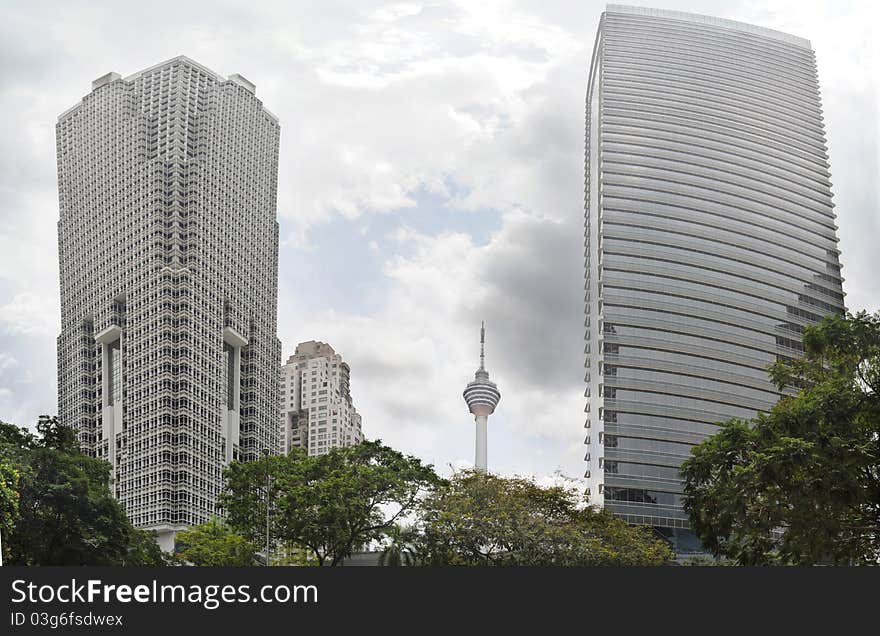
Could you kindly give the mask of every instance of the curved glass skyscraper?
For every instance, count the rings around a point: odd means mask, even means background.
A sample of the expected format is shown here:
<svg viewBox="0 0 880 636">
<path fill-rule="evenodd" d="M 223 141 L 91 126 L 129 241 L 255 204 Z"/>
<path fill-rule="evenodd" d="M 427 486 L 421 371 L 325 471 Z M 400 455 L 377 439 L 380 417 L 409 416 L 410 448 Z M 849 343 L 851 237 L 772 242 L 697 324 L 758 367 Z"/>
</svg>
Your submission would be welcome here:
<svg viewBox="0 0 880 636">
<path fill-rule="evenodd" d="M 651 524 L 672 539 L 679 553 L 697 547 L 681 505 L 681 483 L 677 468 L 694 445 L 715 431 L 717 423 L 733 417 L 749 418 L 773 405 L 780 395 L 767 377 L 766 367 L 779 358 L 799 356 L 803 327 L 844 308 L 837 238 L 815 60 L 808 41 L 771 30 L 708 17 L 665 11 L 609 5 L 600 23 L 590 70 L 586 114 L 586 249 L 587 459 L 591 498 L 629 522 Z"/>
</svg>

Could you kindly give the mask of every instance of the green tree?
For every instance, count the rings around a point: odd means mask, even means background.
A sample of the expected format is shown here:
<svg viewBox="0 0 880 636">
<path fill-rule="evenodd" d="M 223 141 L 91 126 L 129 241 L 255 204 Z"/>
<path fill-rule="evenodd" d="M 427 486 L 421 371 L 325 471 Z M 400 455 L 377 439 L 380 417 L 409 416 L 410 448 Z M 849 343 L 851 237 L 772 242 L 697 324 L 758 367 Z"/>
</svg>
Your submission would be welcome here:
<svg viewBox="0 0 880 636">
<path fill-rule="evenodd" d="M 379 538 L 400 518 L 412 510 L 426 490 L 440 482 L 431 467 L 375 441 L 344 448 L 334 448 L 324 455 L 309 456 L 297 448 L 289 456 L 265 458 L 245 464 L 233 464 L 226 472 L 227 486 L 220 500 L 230 526 L 256 543 L 265 532 L 265 500 L 267 471 L 272 479 L 268 489 L 270 499 L 274 504 L 270 510 L 270 533 L 275 539 L 309 550 L 320 565 L 338 565 L 356 550 Z M 386 518 L 385 509 L 391 512 Z"/>
<path fill-rule="evenodd" d="M 121 566 L 138 566 L 157 567 L 172 565 L 172 556 L 163 552 L 159 546 L 156 537 L 156 532 L 132 528 L 126 555 L 122 558 Z"/>
<path fill-rule="evenodd" d="M 281 496 L 282 477 L 293 471 L 294 456 L 276 455 L 278 456 L 265 456 L 258 460 L 246 462 L 233 462 L 224 470 L 225 488 L 219 499 L 219 504 L 225 514 L 226 522 L 231 529 L 265 552 L 267 504 L 269 508 L 269 518 L 270 550 L 275 551 L 276 544 L 282 539 L 282 518 L 278 502 Z"/>
<path fill-rule="evenodd" d="M 419 537 L 414 528 L 397 524 L 389 528 L 386 534 L 388 542 L 381 550 L 378 561 L 378 566 L 410 566 L 415 565 L 418 559 L 415 545 Z"/>
<path fill-rule="evenodd" d="M 19 473 L 11 464 L 0 459 L 0 542 L 4 539 L 8 541 L 10 534 L 18 515 L 19 499 L 18 487 Z M 3 562 L 6 562 L 6 545 L 3 541 L 0 547 L 3 551 Z"/>
<path fill-rule="evenodd" d="M 4 547 L 12 564 L 27 565 L 89 565 L 156 564 L 157 551 L 143 544 L 144 537 L 132 527 L 123 509 L 110 490 L 110 465 L 105 461 L 89 457 L 80 451 L 74 432 L 54 418 L 43 416 L 37 426 L 39 437 L 6 423 L 0 423 L 0 458 L 15 465 L 19 473 L 18 496 L 18 514 L 9 535 L 4 534 Z"/>
<path fill-rule="evenodd" d="M 213 518 L 207 522 L 177 533 L 177 540 L 181 546 L 176 556 L 178 560 L 198 566 L 253 566 L 258 564 L 254 544 L 244 537 L 235 533 L 223 520 Z"/>
<path fill-rule="evenodd" d="M 320 565 L 337 565 L 356 550 L 379 538 L 401 518 L 414 509 L 423 494 L 440 482 L 433 469 L 414 457 L 405 455 L 376 441 L 345 448 L 334 448 L 326 454 L 309 457 L 301 453 L 293 464 L 295 470 L 282 477 L 283 494 L 279 503 L 284 517 L 284 525 L 290 540 L 312 550 Z M 390 509 L 394 510 L 387 518 L 384 511 Z"/>
<path fill-rule="evenodd" d="M 673 554 L 667 543 L 654 538 L 648 529 L 630 526 L 607 513 L 589 506 L 584 496 L 563 487 L 542 487 L 525 478 L 508 478 L 471 471 L 456 473 L 449 483 L 426 500 L 422 508 L 417 552 L 422 563 L 428 565 L 540 565 L 569 566 L 592 565 L 661 565 L 672 561 Z"/>
<path fill-rule="evenodd" d="M 863 313 L 853 316 L 831 316 L 804 330 L 805 354 L 798 360 L 779 360 L 770 369 L 771 378 L 781 391 L 785 386 L 799 389 L 796 395 L 783 397 L 771 410 L 749 422 L 734 419 L 721 425 L 720 431 L 692 449 L 692 457 L 684 462 L 681 470 L 685 483 L 685 507 L 704 546 L 743 565 L 833 563 L 838 564 L 877 564 L 880 554 L 880 314 Z"/>
<path fill-rule="evenodd" d="M 287 541 L 280 543 L 272 555 L 272 565 L 310 567 L 318 565 L 317 559 L 312 551 Z"/>
<path fill-rule="evenodd" d="M 683 566 L 706 567 L 726 567 L 735 566 L 736 563 L 728 559 L 717 559 L 704 555 L 698 555 L 683 559 L 680 563 Z"/>
</svg>

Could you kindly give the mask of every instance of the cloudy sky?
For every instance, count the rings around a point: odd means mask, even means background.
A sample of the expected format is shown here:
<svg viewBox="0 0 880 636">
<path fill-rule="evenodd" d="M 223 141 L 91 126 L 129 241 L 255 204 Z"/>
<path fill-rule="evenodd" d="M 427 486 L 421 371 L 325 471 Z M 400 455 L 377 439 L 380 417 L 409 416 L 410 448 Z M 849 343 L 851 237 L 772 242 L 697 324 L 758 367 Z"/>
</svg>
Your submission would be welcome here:
<svg viewBox="0 0 880 636">
<path fill-rule="evenodd" d="M 89 91 L 91 80 L 112 70 L 126 75 L 183 53 L 223 75 L 240 73 L 257 84 L 257 95 L 282 121 L 278 217 L 281 226 L 279 332 L 286 358 L 302 339 L 329 341 L 352 365 L 352 390 L 367 434 L 443 467 L 473 462 L 473 425 L 460 394 L 477 366 L 480 320 L 488 324 L 487 365 L 504 396 L 489 424 L 490 469 L 536 475 L 583 473 L 582 209 L 585 81 L 602 3 L 591 0 L 372 2 L 366 0 L 165 2 L 3 0 L 0 12 L 0 419 L 30 426 L 39 413 L 56 413 L 55 341 L 59 328 L 54 126 L 57 116 Z M 880 309 L 880 281 L 876 274 L 880 222 L 878 134 L 878 10 L 871 1 L 644 1 L 643 5 L 709 14 L 774 28 L 810 39 L 817 54 L 850 309 Z"/>
</svg>

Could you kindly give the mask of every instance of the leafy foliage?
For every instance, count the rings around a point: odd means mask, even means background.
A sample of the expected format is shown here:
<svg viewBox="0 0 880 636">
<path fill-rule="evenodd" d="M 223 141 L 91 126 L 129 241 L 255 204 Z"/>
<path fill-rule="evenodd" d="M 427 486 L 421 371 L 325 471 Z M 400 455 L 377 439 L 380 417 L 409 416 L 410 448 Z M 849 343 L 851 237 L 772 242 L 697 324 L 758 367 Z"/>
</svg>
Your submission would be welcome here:
<svg viewBox="0 0 880 636">
<path fill-rule="evenodd" d="M 219 505 L 224 511 L 228 526 L 254 545 L 263 546 L 265 541 L 267 504 L 269 506 L 270 528 L 273 540 L 281 539 L 278 533 L 282 525 L 280 510 L 277 504 L 282 494 L 281 487 L 281 477 L 292 472 L 295 459 L 295 455 L 287 456 L 281 455 L 264 457 L 258 460 L 247 462 L 233 462 L 224 470 L 225 488 L 219 499 Z"/>
<path fill-rule="evenodd" d="M 685 507 L 702 542 L 712 551 L 746 565 L 783 564 L 877 564 L 880 553 L 880 315 L 830 316 L 804 331 L 805 356 L 798 360 L 780 360 L 771 367 L 770 375 L 779 388 L 798 387 L 797 395 L 784 397 L 768 412 L 749 422 L 733 420 L 723 424 L 719 432 L 692 449 L 692 455 L 680 469 L 685 480 Z"/>
<path fill-rule="evenodd" d="M 245 464 L 234 464 L 226 471 L 227 487 L 220 500 L 231 527 L 256 543 L 265 532 L 266 492 L 274 504 L 270 509 L 270 532 L 274 539 L 309 550 L 320 564 L 338 565 L 355 550 L 379 538 L 402 516 L 413 509 L 422 494 L 440 481 L 430 466 L 425 466 L 416 458 L 407 456 L 376 441 L 368 441 L 352 447 L 334 448 L 324 455 L 310 456 L 297 449 L 288 456 L 270 457 Z M 271 479 L 271 485 L 265 486 L 267 472 Z M 386 519 L 385 509 L 395 509 Z"/>
<path fill-rule="evenodd" d="M 19 473 L 11 464 L 0 459 L 0 538 L 4 537 L 8 537 L 18 515 L 19 499 L 19 494 L 17 490 L 19 479 Z M 5 561 L 5 545 L 3 545 L 4 553 L 3 553 Z"/>
<path fill-rule="evenodd" d="M 673 555 L 667 543 L 652 537 L 649 530 L 630 526 L 607 513 L 590 507 L 583 496 L 562 487 L 542 487 L 527 479 L 501 477 L 469 470 L 455 475 L 445 488 L 439 489 L 422 507 L 421 532 L 417 550 L 420 563 L 428 565 L 542 565 L 569 566 L 592 565 L 660 565 L 670 562 Z"/>
<path fill-rule="evenodd" d="M 271 565 L 308 567 L 317 566 L 318 562 L 313 552 L 296 544 L 289 542 L 281 542 L 271 556 Z"/>
<path fill-rule="evenodd" d="M 156 567 L 172 565 L 173 561 L 172 556 L 162 551 L 158 544 L 155 532 L 141 529 L 131 528 L 128 551 L 122 560 L 121 565 L 126 566 L 139 566 Z"/>
<path fill-rule="evenodd" d="M 680 562 L 682 566 L 705 567 L 727 567 L 736 566 L 735 562 L 728 559 L 718 559 L 703 555 L 697 555 L 685 559 Z"/>
<path fill-rule="evenodd" d="M 256 551 L 254 544 L 244 537 L 234 532 L 226 523 L 219 519 L 214 518 L 207 522 L 177 533 L 177 541 L 182 545 L 175 557 L 180 561 L 198 566 L 257 566 Z"/>
<path fill-rule="evenodd" d="M 4 535 L 4 547 L 12 565 L 160 565 L 164 560 L 157 546 L 153 547 L 146 543 L 150 536 L 132 527 L 121 506 L 110 493 L 110 465 L 105 461 L 89 457 L 80 451 L 74 432 L 54 418 L 43 416 L 37 426 L 39 437 L 9 424 L 0 423 L 0 459 L 16 466 L 19 473 L 18 493 L 18 513 L 11 531 Z"/>
<path fill-rule="evenodd" d="M 388 541 L 380 553 L 378 561 L 378 566 L 411 566 L 416 564 L 417 560 L 416 544 L 419 538 L 416 531 L 413 527 L 396 524 L 389 528 L 386 534 Z"/>
</svg>

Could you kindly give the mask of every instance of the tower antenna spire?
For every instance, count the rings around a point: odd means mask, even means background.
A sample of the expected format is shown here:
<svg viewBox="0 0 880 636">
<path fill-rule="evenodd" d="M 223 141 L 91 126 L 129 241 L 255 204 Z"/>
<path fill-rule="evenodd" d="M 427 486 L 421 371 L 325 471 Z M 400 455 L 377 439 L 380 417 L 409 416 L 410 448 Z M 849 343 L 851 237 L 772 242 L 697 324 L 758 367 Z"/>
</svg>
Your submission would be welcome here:
<svg viewBox="0 0 880 636">
<path fill-rule="evenodd" d="M 481 323 L 481 330 L 480 353 L 480 369 L 483 370 L 485 369 L 485 355 L 484 351 L 485 335 L 485 323 L 483 320 Z"/>
</svg>

